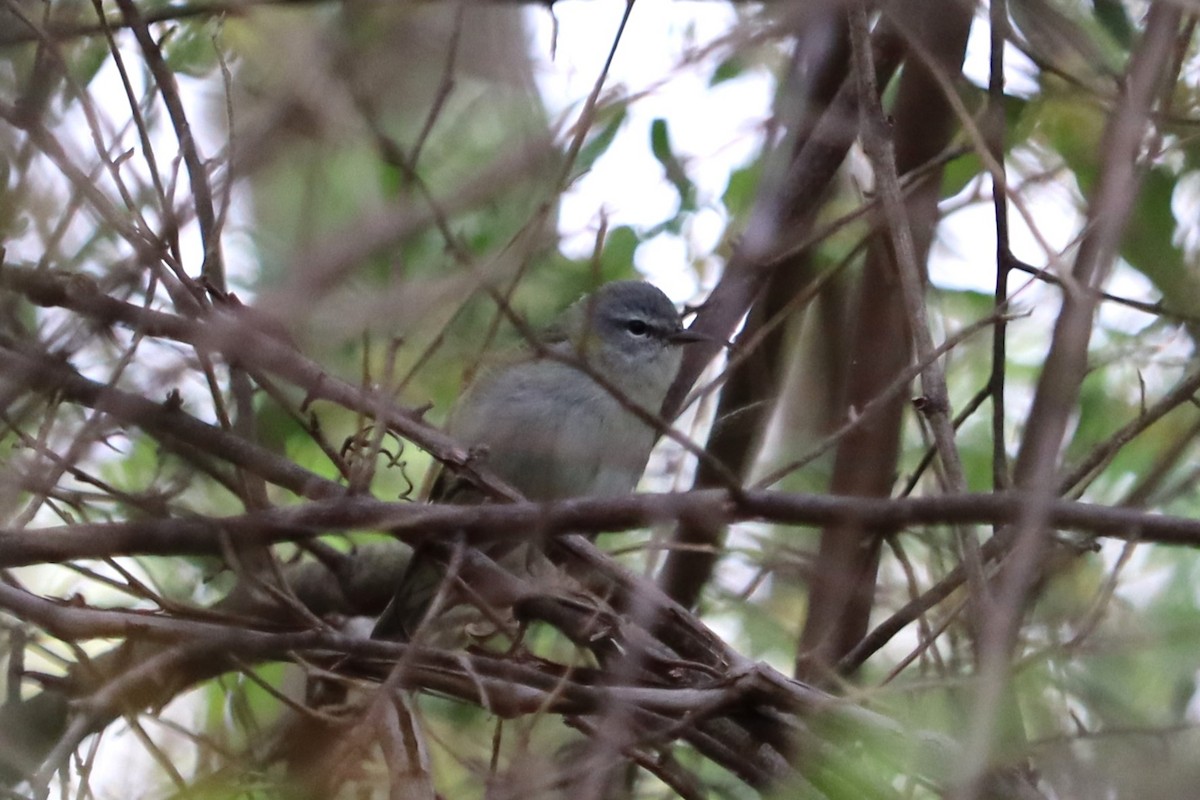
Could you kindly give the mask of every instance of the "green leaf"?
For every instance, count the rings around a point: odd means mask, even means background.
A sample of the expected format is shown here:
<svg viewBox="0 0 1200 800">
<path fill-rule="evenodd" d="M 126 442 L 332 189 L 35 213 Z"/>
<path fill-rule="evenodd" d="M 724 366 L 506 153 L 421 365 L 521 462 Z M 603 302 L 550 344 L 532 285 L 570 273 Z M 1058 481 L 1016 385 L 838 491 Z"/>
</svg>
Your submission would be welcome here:
<svg viewBox="0 0 1200 800">
<path fill-rule="evenodd" d="M 1118 43 L 1128 50 L 1133 45 L 1134 28 L 1130 21 L 1124 4 L 1115 0 L 1093 0 L 1094 16 L 1104 30 Z"/>
<path fill-rule="evenodd" d="M 207 75 L 218 65 L 217 53 L 212 37 L 212 27 L 206 23 L 186 23 L 176 28 L 174 34 L 164 46 L 164 53 L 168 66 L 175 72 L 197 78 Z"/>
<path fill-rule="evenodd" d="M 731 171 L 727 183 L 725 190 L 722 195 L 722 201 L 730 217 L 736 219 L 742 219 L 749 212 L 757 193 L 761 172 L 762 160 L 756 160 L 747 166 Z"/>
<path fill-rule="evenodd" d="M 695 210 L 695 188 L 678 157 L 673 153 L 668 126 L 666 119 L 656 118 L 651 125 L 651 148 L 654 156 L 664 168 L 668 180 L 675 188 L 680 197 L 680 212 Z"/>
<path fill-rule="evenodd" d="M 602 125 L 598 131 L 594 129 L 588 139 L 580 150 L 576 163 L 576 174 L 590 170 L 598 159 L 608 150 L 625 120 L 627 115 L 627 109 L 623 103 L 603 110 L 597 116 L 597 123 Z"/>
<path fill-rule="evenodd" d="M 110 50 L 107 43 L 103 38 L 98 37 L 88 41 L 80 50 L 72 65 L 72 72 L 77 82 L 82 86 L 88 86 L 110 55 Z"/>
<path fill-rule="evenodd" d="M 964 189 L 970 182 L 980 175 L 983 170 L 982 162 L 976 152 L 970 151 L 948 163 L 942 170 L 941 196 L 945 198 L 954 196 Z"/>
<path fill-rule="evenodd" d="M 1005 93 L 1000 101 L 1003 115 L 1004 151 L 1009 154 L 1016 145 L 1023 143 L 1029 134 L 1028 126 L 1025 122 L 1027 109 L 1030 105 L 1029 100 Z M 947 164 L 943 170 L 941 191 L 943 198 L 952 196 L 963 190 L 973 179 L 984 171 L 982 161 L 973 149 Z M 987 90 L 968 84 L 959 90 L 964 103 L 970 107 L 980 107 L 990 102 Z"/>
<path fill-rule="evenodd" d="M 600 277 L 606 282 L 629 277 L 635 251 L 642 241 L 633 229 L 627 226 L 620 226 L 609 233 L 600 257 Z"/>
<path fill-rule="evenodd" d="M 709 86 L 715 86 L 726 81 L 737 78 L 745 72 L 747 65 L 743 58 L 737 55 L 734 55 L 719 64 L 714 71 L 709 82 Z"/>
<path fill-rule="evenodd" d="M 1048 142 L 1062 157 L 1074 174 L 1082 192 L 1087 195 L 1095 181 L 1102 131 L 1106 122 L 1103 110 L 1078 93 L 1064 90 L 1055 94 L 1048 88 L 1036 104 L 1037 127 Z"/>
<path fill-rule="evenodd" d="M 405 183 L 403 171 L 396 165 L 389 163 L 381 163 L 378 174 L 380 188 L 384 197 L 395 199 L 401 196 Z"/>
<path fill-rule="evenodd" d="M 1161 293 L 1166 307 L 1179 312 L 1194 314 L 1200 311 L 1200 277 L 1191 269 L 1181 249 L 1174 243 L 1177 227 L 1171 204 L 1178 179 L 1169 169 L 1158 167 L 1146 173 L 1137 201 L 1133 205 L 1122 243 L 1121 255 L 1136 269 L 1148 278 Z"/>
<path fill-rule="evenodd" d="M 1034 103 L 1029 99 L 1005 93 L 1002 98 L 1004 149 L 1006 156 L 1016 148 L 1026 143 L 1035 129 L 1034 112 Z M 987 101 L 987 94 L 985 90 L 980 89 L 978 101 L 982 103 Z M 970 100 L 969 96 L 963 99 Z"/>
</svg>

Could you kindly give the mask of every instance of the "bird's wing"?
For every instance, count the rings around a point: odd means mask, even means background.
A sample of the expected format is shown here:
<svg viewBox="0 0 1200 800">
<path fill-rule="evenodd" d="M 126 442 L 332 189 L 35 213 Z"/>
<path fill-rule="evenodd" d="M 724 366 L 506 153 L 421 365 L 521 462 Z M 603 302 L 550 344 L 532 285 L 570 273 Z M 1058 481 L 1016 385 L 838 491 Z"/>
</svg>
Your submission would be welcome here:
<svg viewBox="0 0 1200 800">
<path fill-rule="evenodd" d="M 484 466 L 533 500 L 549 500 L 580 496 L 611 496 L 634 490 L 655 439 L 654 432 L 631 414 L 617 399 L 593 382 L 578 379 L 580 373 L 569 366 L 552 360 L 535 360 L 490 374 L 469 392 L 454 415 L 449 429 L 461 443 L 479 449 Z M 445 542 L 428 542 L 417 549 L 392 601 L 376 625 L 374 638 L 408 638 L 420 625 L 441 582 L 452 546 Z M 470 481 L 444 470 L 435 483 L 432 500 L 461 503 L 479 502 L 483 495 Z M 512 549 L 512 543 L 498 542 L 485 549 L 492 558 L 499 559 Z"/>
<path fill-rule="evenodd" d="M 531 499 L 544 500 L 586 495 L 613 495 L 633 490 L 654 440 L 653 432 L 625 409 L 619 401 L 571 366 L 550 359 L 536 360 L 493 374 L 467 397 L 451 428 L 457 439 L 486 451 L 484 465 Z"/>
</svg>

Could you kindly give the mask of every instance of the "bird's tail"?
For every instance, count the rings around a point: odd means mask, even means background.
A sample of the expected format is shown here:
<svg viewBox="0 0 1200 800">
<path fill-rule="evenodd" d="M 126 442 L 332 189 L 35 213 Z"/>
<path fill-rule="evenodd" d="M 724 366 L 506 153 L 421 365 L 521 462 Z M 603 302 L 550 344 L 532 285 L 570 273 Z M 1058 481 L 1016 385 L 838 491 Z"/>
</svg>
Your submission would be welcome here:
<svg viewBox="0 0 1200 800">
<path fill-rule="evenodd" d="M 426 619 L 446 577 L 446 566 L 450 561 L 455 546 L 440 542 L 426 542 L 416 548 L 392 599 L 378 619 L 372 633 L 374 639 L 397 641 L 409 641 Z"/>
</svg>

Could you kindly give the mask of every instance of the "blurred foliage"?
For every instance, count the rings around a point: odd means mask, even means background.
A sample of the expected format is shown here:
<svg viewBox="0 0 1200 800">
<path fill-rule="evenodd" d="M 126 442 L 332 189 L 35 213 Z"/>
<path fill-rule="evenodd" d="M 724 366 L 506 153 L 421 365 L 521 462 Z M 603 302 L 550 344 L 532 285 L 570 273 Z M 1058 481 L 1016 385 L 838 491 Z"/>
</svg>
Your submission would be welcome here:
<svg viewBox="0 0 1200 800">
<path fill-rule="evenodd" d="M 535 328 L 600 283 L 635 276 L 634 263 L 651 243 L 684 238 L 691 262 L 676 265 L 693 282 L 707 279 L 704 263 L 721 263 L 741 235 L 759 194 L 765 157 L 730 167 L 715 193 L 675 120 L 660 115 L 638 128 L 641 96 L 603 93 L 573 163 L 564 160 L 572 134 L 543 106 L 522 17 L 505 8 L 315 3 L 164 23 L 153 28 L 170 70 L 187 79 L 187 99 L 203 157 L 211 160 L 220 204 L 230 192 L 225 249 L 232 285 L 248 304 L 298 286 L 327 249 L 353 243 L 367 221 L 413 208 L 436 209 L 436 220 L 368 254 L 327 292 L 314 290 L 278 320 L 304 352 L 346 381 L 377 384 L 440 423 L 481 363 L 522 343 L 488 289 Z M 84 168 L 74 184 L 12 124 L 0 123 L 0 237 L 8 263 L 87 272 L 118 297 L 166 307 L 169 293 L 119 232 L 120 225 L 177 223 L 186 233 L 163 247 L 194 278 L 199 266 L 188 183 L 169 124 L 132 36 L 118 34 L 137 109 L 152 136 L 142 141 L 103 36 L 63 37 L 49 69 L 34 40 L 0 49 L 0 99 L 58 137 Z M 1138 787 L 1184 785 L 1194 767 L 1131 779 L 1118 771 L 1155 745 L 1148 729 L 1196 724 L 1195 650 L 1200 641 L 1200 554 L 1141 545 L 1119 574 L 1112 542 L 1051 574 L 1024 629 L 1016 694 L 1047 778 L 1078 789 L 1083 771 L 1113 796 L 1137 796 Z M 1101 312 L 1063 463 L 1078 464 L 1192 368 L 1200 300 L 1196 200 L 1183 189 L 1200 164 L 1198 56 L 1190 41 L 1160 136 L 1150 139 L 1140 193 L 1122 239 L 1112 293 L 1166 311 L 1154 316 L 1109 301 Z M 1031 80 L 1002 97 L 1014 227 L 1022 205 L 1045 231 L 1053 253 L 1021 240 L 1020 259 L 1052 271 L 1072 260 L 1079 230 L 1065 230 L 1095 188 L 1119 74 L 1138 39 L 1141 3 L 1024 0 L 1011 4 L 1022 47 L 1033 60 Z M 86 473 L 62 478 L 62 494 L 5 487 L 1 509 L 9 521 L 35 507 L 31 523 L 239 513 L 247 509 L 221 483 L 233 470 L 206 472 L 140 433 L 99 430 L 73 456 Z M 789 669 L 813 560 L 811 530 L 757 527 L 737 531 L 701 609 L 748 656 Z M 186 409 L 210 423 L 221 419 L 207 386 L 229 381 L 224 366 L 204 377 L 193 354 L 160 347 L 144 359 L 131 337 L 106 335 L 53 309 L 18 303 L 6 316 L 2 336 L 31 331 L 91 376 L 153 399 L 180 385 Z M 421 699 L 446 797 L 480 796 L 495 734 L 507 763 L 535 773 L 584 738 L 545 718 L 498 723 L 483 710 L 438 698 Z M 913 625 L 861 672 L 865 707 L 879 707 L 913 729 L 960 731 L 969 646 L 961 624 L 954 624 L 905 670 L 879 685 L 919 644 Z M 592 253 L 559 246 L 560 196 L 615 151 L 632 137 L 678 200 L 668 218 L 612 225 L 597 213 Z M 1194 443 L 1165 458 L 1197 424 L 1197 408 L 1185 403 L 1114 454 L 1078 491 L 1089 502 L 1120 506 L 1141 479 L 1162 470 L 1147 505 L 1171 514 L 1197 515 Z M 286 390 L 253 399 L 258 443 L 324 478 L 345 481 L 335 457 L 353 465 L 374 432 L 360 414 Z M 778 797 L 933 796 L 928 786 L 900 786 L 912 755 L 903 742 L 863 744 L 861 730 L 836 731 L 827 750 L 811 753 L 810 786 L 780 788 Z M 230 675 L 204 686 L 200 732 L 215 739 L 198 771 L 220 768 L 218 753 L 249 747 L 282 713 L 275 691 L 287 682 L 290 667 L 263 665 L 252 679 Z M 1060 300 L 1060 290 L 1013 272 L 1004 447 L 1013 458 Z M 993 313 L 994 242 L 977 229 L 952 267 L 934 271 L 929 299 L 939 340 Z M 886 550 L 873 622 L 882 620 L 957 564 L 946 529 L 922 529 L 900 537 L 907 565 Z M 187 602 L 212 599 L 234 581 L 214 558 L 130 561 L 133 571 L 161 596 Z M 46 467 L 13 427 L 66 453 L 83 416 L 14 406 L 0 441 L 13 465 Z M 772 22 L 746 13 L 742 41 L 731 39 L 701 59 L 708 86 L 726 85 L 777 64 L 773 46 L 755 43 Z M 381 499 L 415 498 L 432 459 L 413 445 L 385 437 L 369 491 Z M 944 208 L 989 206 L 990 179 L 965 135 L 958 137 L 939 177 Z M 962 343 L 945 362 L 955 410 L 987 386 L 992 370 L 990 329 Z M 763 462 L 802 456 L 829 432 L 795 409 L 807 400 L 800 392 L 780 398 L 777 419 Z M 873 218 L 862 214 L 812 246 L 811 263 L 854 282 Z M 992 489 L 992 429 L 987 402 L 957 430 L 969 489 Z M 942 491 L 935 469 L 916 474 L 930 441 L 909 413 L 895 490 L 912 478 L 918 494 Z M 821 207 L 821 222 L 838 221 L 872 199 L 853 157 Z M 752 796 L 736 778 L 683 748 L 678 755 L 718 798 Z M 785 357 L 800 376 L 811 368 L 798 354 L 828 347 L 828 328 L 798 324 Z M 522 151 L 554 141 L 558 158 L 511 176 L 501 168 Z M 828 484 L 829 457 L 780 483 L 788 490 L 820 491 Z M 575 650 L 548 630 L 530 632 L 536 655 L 570 661 Z M 445 213 L 474 183 L 495 178 L 485 200 Z M 974 114 L 988 101 L 985 90 L 964 79 L 958 94 Z M 53 3 L 53 20 L 84 19 L 87 6 Z M 154 146 L 160 187 L 145 173 L 146 141 Z M 112 208 L 86 211 L 88 188 L 99 189 Z M 267 775 L 261 787 L 239 787 L 249 796 L 278 796 Z M 639 533 L 604 540 L 613 548 L 642 542 Z M 665 788 L 647 780 L 636 796 L 664 796 Z M 944 623 L 951 602 L 929 614 L 929 627 Z M 233 796 L 234 788 L 204 786 L 201 796 Z M 138 5 L 146 14 L 178 5 L 166 0 Z M 643 569 L 646 553 L 633 546 L 626 563 Z M 41 654 L 35 668 L 61 672 L 61 664 Z M 704 246 L 687 238 L 692 226 L 706 227 Z M 330 543 L 342 553 L 367 532 Z M 271 489 L 271 503 L 293 503 L 287 492 Z M 150 601 L 122 596 L 116 603 L 148 608 Z M 105 140 L 103 158 L 90 150 L 93 135 Z M 81 97 L 105 112 L 96 123 Z M 4 27 L 23 24 L 2 10 Z"/>
</svg>

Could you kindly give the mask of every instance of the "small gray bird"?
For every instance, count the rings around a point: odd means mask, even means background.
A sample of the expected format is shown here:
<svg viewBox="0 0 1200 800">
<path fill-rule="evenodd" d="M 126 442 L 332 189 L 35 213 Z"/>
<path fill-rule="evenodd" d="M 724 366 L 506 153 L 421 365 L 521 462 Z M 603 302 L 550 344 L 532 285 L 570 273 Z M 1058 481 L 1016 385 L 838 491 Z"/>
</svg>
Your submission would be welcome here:
<svg viewBox="0 0 1200 800">
<path fill-rule="evenodd" d="M 542 501 L 584 496 L 612 496 L 630 493 L 636 486 L 658 434 L 629 409 L 630 404 L 656 415 L 681 365 L 680 345 L 706 338 L 682 327 L 680 315 L 665 294 L 651 284 L 639 281 L 612 282 L 573 304 L 538 338 L 545 349 L 565 357 L 561 360 L 534 352 L 484 373 L 471 387 L 451 416 L 449 431 L 460 442 L 485 454 L 485 466 L 529 499 Z M 444 542 L 421 546 L 413 556 L 395 596 L 376 624 L 374 638 L 408 639 L 425 616 L 452 548 Z M 444 471 L 435 484 L 431 497 L 438 502 L 479 503 L 483 495 L 463 478 L 450 478 Z M 512 548 L 498 542 L 487 549 L 494 559 Z"/>
</svg>

